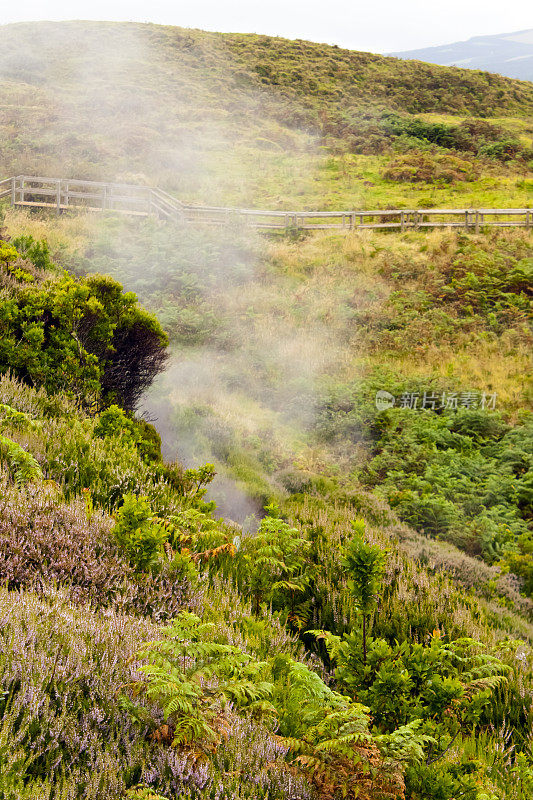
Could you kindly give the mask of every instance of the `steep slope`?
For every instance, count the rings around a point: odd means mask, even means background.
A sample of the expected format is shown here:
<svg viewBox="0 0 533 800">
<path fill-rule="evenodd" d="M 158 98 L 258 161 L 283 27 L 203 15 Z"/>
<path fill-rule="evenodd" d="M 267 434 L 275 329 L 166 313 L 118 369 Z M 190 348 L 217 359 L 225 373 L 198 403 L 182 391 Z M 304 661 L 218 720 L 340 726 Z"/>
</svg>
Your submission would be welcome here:
<svg viewBox="0 0 533 800">
<path fill-rule="evenodd" d="M 470 39 L 441 46 L 391 53 L 391 55 L 404 59 L 414 59 L 435 64 L 487 71 L 517 79 L 533 81 L 533 29 L 510 33 L 485 36 L 475 36 Z"/>
</svg>

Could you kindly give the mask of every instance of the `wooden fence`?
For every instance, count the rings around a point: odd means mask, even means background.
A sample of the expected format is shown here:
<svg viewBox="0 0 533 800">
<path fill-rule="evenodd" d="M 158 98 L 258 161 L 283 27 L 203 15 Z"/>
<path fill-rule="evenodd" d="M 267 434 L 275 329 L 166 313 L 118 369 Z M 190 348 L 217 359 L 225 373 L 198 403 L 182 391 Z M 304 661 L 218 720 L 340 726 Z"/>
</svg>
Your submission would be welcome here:
<svg viewBox="0 0 533 800">
<path fill-rule="evenodd" d="M 13 206 L 54 210 L 58 213 L 75 209 L 90 211 L 106 211 L 142 217 L 152 216 L 186 222 L 216 225 L 243 224 L 266 230 L 317 230 L 390 229 L 402 231 L 430 228 L 458 228 L 476 231 L 488 226 L 533 228 L 533 209 L 494 209 L 490 208 L 468 209 L 395 209 L 332 211 L 278 211 L 186 205 L 162 190 L 143 186 L 69 179 L 50 178 L 34 176 L 18 176 L 0 181 L 0 199 L 8 197 Z"/>
</svg>

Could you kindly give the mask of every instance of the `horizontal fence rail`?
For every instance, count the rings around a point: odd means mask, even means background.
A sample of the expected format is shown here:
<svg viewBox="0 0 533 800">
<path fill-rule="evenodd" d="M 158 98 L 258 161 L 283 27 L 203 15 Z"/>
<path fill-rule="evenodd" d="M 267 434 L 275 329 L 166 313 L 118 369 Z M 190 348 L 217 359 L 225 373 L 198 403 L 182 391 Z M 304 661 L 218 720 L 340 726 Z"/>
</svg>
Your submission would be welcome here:
<svg viewBox="0 0 533 800">
<path fill-rule="evenodd" d="M 12 183 L 13 179 L 8 178 L 0 181 L 0 199 L 7 196 L 11 196 L 12 188 Z"/>
<path fill-rule="evenodd" d="M 12 205 L 19 207 L 29 207 L 54 209 L 59 212 L 75 208 L 96 211 L 106 210 L 142 216 L 147 216 L 152 192 L 152 188 L 125 184 L 99 182 L 73 179 L 61 179 L 33 176 L 18 176 L 10 179 L 10 193 Z"/>
<path fill-rule="evenodd" d="M 153 216 L 163 219 L 212 225 L 242 224 L 265 230 L 345 230 L 364 229 L 421 230 L 427 228 L 457 228 L 479 232 L 484 226 L 533 228 L 533 209 L 495 209 L 491 208 L 467 209 L 391 209 L 332 211 L 282 211 L 230 208 L 184 204 L 161 189 L 135 185 L 21 175 L 0 181 L 0 198 L 9 197 L 13 206 L 54 210 L 58 213 L 69 210 L 106 211 L 142 217 Z"/>
</svg>

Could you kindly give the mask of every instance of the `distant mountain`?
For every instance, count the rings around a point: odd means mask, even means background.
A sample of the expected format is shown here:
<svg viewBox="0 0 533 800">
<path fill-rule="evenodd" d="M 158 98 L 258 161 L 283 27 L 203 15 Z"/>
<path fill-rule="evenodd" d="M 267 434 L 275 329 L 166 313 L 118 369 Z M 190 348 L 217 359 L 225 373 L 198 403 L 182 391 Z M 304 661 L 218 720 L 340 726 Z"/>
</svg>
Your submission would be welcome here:
<svg viewBox="0 0 533 800">
<path fill-rule="evenodd" d="M 487 71 L 518 79 L 533 81 L 533 29 L 511 33 L 473 37 L 469 40 L 446 45 L 392 53 L 390 55 L 404 59 L 414 59 L 439 65 L 454 66 Z"/>
</svg>

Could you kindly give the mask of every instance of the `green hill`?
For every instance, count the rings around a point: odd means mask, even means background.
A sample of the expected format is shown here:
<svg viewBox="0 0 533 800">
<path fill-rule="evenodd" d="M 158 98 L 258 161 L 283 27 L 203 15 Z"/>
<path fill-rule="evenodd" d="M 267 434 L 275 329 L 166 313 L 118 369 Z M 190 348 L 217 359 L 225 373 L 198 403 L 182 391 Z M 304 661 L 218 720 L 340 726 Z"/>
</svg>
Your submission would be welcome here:
<svg viewBox="0 0 533 800">
<path fill-rule="evenodd" d="M 288 200 L 287 193 L 313 171 L 323 143 L 342 153 L 375 155 L 386 151 L 397 135 L 412 136 L 412 130 L 400 130 L 383 117 L 387 114 L 447 113 L 468 117 L 505 117 L 502 130 L 461 131 L 453 145 L 460 151 L 476 152 L 482 146 L 522 135 L 531 147 L 532 84 L 482 73 L 420 64 L 314 44 L 255 36 L 217 34 L 151 25 L 68 22 L 6 25 L 0 28 L 0 136 L 2 140 L 0 171 L 7 175 L 21 172 L 156 183 L 205 202 L 252 202 Z M 360 183 L 364 195 L 364 180 L 376 182 L 370 173 Z M 512 117 L 520 117 L 518 128 L 512 129 Z M 425 131 L 431 142 L 440 134 Z"/>
<path fill-rule="evenodd" d="M 78 212 L 59 215 L 11 208 L 6 200 L 0 209 L 0 797 L 12 800 L 260 800 L 525 800 L 533 794 L 533 633 L 531 231 L 523 229 L 286 232 L 267 237 L 230 218 L 220 228 Z M 532 178 L 532 85 L 483 73 L 411 63 L 307 42 L 142 25 L 74 22 L 9 25 L 0 29 L 0 168 L 3 174 L 45 174 L 156 184 L 190 202 L 280 208 L 531 207 Z"/>
</svg>

